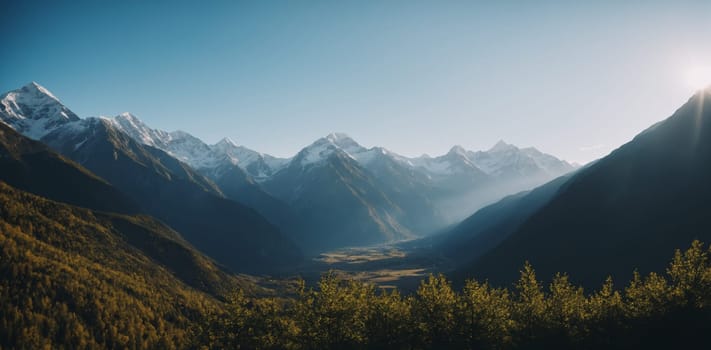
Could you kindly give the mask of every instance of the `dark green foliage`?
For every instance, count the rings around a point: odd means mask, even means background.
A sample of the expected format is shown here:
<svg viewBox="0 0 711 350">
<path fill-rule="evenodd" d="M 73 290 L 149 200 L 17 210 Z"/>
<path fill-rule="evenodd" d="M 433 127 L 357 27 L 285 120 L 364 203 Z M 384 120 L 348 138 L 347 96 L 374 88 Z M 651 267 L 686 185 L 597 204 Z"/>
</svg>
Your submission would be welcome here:
<svg viewBox="0 0 711 350">
<path fill-rule="evenodd" d="M 95 212 L 54 202 L 16 190 L 0 181 L 0 348 L 52 349 L 115 348 L 184 348 L 191 338 L 188 329 L 192 323 L 201 321 L 203 316 L 220 304 L 217 298 L 236 288 L 257 291 L 250 284 L 226 273 L 187 244 L 171 229 L 149 217 L 135 217 Z"/>
<path fill-rule="evenodd" d="M 413 303 L 413 316 L 417 323 L 417 327 L 414 331 L 421 338 L 423 343 L 432 345 L 436 347 L 448 347 L 453 344 L 454 338 L 455 313 L 458 299 L 449 282 L 442 274 L 435 276 L 431 276 L 426 280 L 422 281 L 416 293 Z"/>
<path fill-rule="evenodd" d="M 414 338 L 412 336 L 412 331 L 416 326 L 414 319 L 410 316 L 412 313 L 412 304 L 408 298 L 406 303 L 397 290 L 388 292 L 384 291 L 377 297 L 370 301 L 370 310 L 369 316 L 366 321 L 366 333 L 368 336 L 368 344 L 370 348 L 379 349 L 407 349 L 413 347 Z"/>
<path fill-rule="evenodd" d="M 91 348 L 324 349 L 550 349 L 634 348 L 663 349 L 701 344 L 711 328 L 711 265 L 708 249 L 695 240 L 685 252 L 677 251 L 664 273 L 636 274 L 624 289 L 615 289 L 610 277 L 592 294 L 571 283 L 568 275 L 556 274 L 550 283 L 542 283 L 531 265 L 525 263 L 513 288 L 507 290 L 469 279 L 461 291 L 455 291 L 444 275 L 429 276 L 412 296 L 401 296 L 397 291 L 387 292 L 357 281 L 342 280 L 329 273 L 312 289 L 302 282 L 290 297 L 256 297 L 256 287 L 224 272 L 184 242 L 177 233 L 151 218 L 99 213 L 42 199 L 0 183 L 0 348 L 46 348 L 69 349 Z"/>
<path fill-rule="evenodd" d="M 638 274 L 623 291 L 614 289 L 611 277 L 596 291 L 587 295 L 582 288 L 572 284 L 567 275 L 557 274 L 547 286 L 543 285 L 530 264 L 525 264 L 513 289 L 492 288 L 489 284 L 468 280 L 461 292 L 455 292 L 444 275 L 432 276 L 423 281 L 415 294 L 405 297 L 396 292 L 380 292 L 360 282 L 339 280 L 331 274 L 325 275 L 314 290 L 303 287 L 296 297 L 279 301 L 271 299 L 248 299 L 239 294 L 216 316 L 211 317 L 212 323 L 199 325 L 205 329 L 196 342 L 208 348 L 348 349 L 554 349 L 630 348 L 663 349 L 705 341 L 704 336 L 711 328 L 711 266 L 708 261 L 709 252 L 696 240 L 685 253 L 677 252 L 665 275 L 651 273 L 644 277 Z"/>
</svg>

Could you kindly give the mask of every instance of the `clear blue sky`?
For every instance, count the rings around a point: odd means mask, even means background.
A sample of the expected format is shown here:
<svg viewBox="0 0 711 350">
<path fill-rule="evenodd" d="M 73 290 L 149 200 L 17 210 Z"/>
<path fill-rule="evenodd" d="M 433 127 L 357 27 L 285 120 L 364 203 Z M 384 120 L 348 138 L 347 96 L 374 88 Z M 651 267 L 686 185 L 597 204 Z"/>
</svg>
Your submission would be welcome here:
<svg viewBox="0 0 711 350">
<path fill-rule="evenodd" d="M 8 91 L 34 80 L 48 88 L 80 116 L 113 115 L 129 110 L 154 127 L 168 130 L 183 129 L 211 143 L 225 136 L 254 149 L 288 157 L 317 138 L 335 130 L 347 133 L 366 146 L 381 145 L 404 155 L 441 154 L 457 143 L 469 149 L 487 148 L 500 139 L 522 146 L 532 146 L 572 161 L 585 162 L 606 154 L 651 124 L 669 115 L 691 95 L 711 64 L 711 1 L 676 1 L 586 2 L 492 1 L 487 4 L 474 1 L 235 1 L 145 2 L 139 1 L 1 1 L 0 91 Z"/>
</svg>

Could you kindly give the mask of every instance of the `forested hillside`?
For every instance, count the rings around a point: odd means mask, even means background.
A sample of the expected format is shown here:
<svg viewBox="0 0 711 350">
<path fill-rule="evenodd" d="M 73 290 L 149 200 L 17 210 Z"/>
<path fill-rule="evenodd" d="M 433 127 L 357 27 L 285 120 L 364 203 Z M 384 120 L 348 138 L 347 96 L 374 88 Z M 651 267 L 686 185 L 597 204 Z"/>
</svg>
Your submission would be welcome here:
<svg viewBox="0 0 711 350">
<path fill-rule="evenodd" d="M 4 348 L 69 348 L 183 348 L 189 340 L 188 326 L 218 304 L 217 298 L 236 288 L 252 293 L 258 288 L 243 280 L 228 274 L 188 245 L 172 230 L 150 218 L 98 213 L 54 202 L 16 190 L 0 181 L 0 344 Z"/>
<path fill-rule="evenodd" d="M 696 240 L 686 252 L 677 251 L 666 271 L 642 276 L 637 273 L 627 286 L 615 286 L 611 277 L 595 290 L 587 291 L 572 284 L 568 276 L 557 274 L 548 285 L 542 283 L 530 264 L 522 267 L 518 281 L 510 288 L 495 288 L 484 282 L 469 280 L 461 290 L 455 290 L 442 274 L 422 281 L 414 295 L 378 290 L 374 286 L 327 275 L 312 289 L 301 283 L 295 292 L 270 297 L 249 282 L 227 274 L 184 243 L 175 232 L 147 217 L 132 217 L 98 213 L 53 202 L 0 184 L 0 343 L 3 348 L 146 348 L 349 349 L 408 349 L 625 348 L 668 348 L 701 342 L 711 327 L 711 268 L 708 249 Z"/>
<path fill-rule="evenodd" d="M 414 295 L 403 296 L 396 291 L 382 292 L 371 286 L 357 282 L 340 280 L 331 275 L 325 275 L 315 289 L 302 288 L 297 297 L 281 304 L 269 299 L 251 300 L 238 294 L 233 298 L 196 333 L 196 342 L 214 348 L 369 349 L 628 349 L 632 348 L 668 349 L 680 346 L 708 346 L 707 334 L 711 329 L 711 268 L 708 249 L 696 240 L 686 252 L 676 252 L 665 273 L 635 274 L 631 284 L 616 287 L 611 277 L 595 290 L 587 291 L 571 283 L 568 275 L 556 274 L 550 284 L 542 284 L 531 265 L 522 266 L 518 281 L 510 288 L 495 288 L 485 282 L 469 280 L 461 290 L 454 290 L 445 276 L 431 276 L 422 282 Z"/>
</svg>

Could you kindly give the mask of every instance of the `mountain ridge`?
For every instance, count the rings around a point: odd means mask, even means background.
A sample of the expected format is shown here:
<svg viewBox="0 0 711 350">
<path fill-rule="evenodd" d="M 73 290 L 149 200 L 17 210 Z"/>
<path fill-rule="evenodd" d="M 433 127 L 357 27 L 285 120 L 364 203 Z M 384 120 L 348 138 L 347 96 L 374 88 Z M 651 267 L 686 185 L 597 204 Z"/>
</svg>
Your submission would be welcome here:
<svg viewBox="0 0 711 350">
<path fill-rule="evenodd" d="M 42 141 L 59 152 L 71 158 L 105 179 L 139 203 L 145 212 L 167 222 L 196 247 L 234 271 L 245 272 L 262 272 L 299 259 L 296 247 L 275 227 L 253 209 L 225 198 L 216 184 L 183 163 L 161 150 L 140 144 L 104 119 L 85 119 L 76 123 L 84 123 L 85 129 L 80 129 L 74 124 L 69 124 L 43 137 Z"/>
<path fill-rule="evenodd" d="M 522 149 L 500 141 L 489 151 L 468 151 L 456 145 L 446 154 L 438 157 L 407 158 L 381 147 L 366 148 L 344 133 L 330 133 L 302 149 L 292 158 L 277 158 L 251 150 L 225 138 L 212 146 L 184 131 L 169 132 L 151 128 L 133 114 L 126 112 L 114 117 L 90 118 L 65 122 L 46 133 L 41 140 L 114 183 L 123 191 L 132 194 L 145 205 L 151 206 L 152 214 L 164 219 L 169 215 L 151 202 L 151 196 L 169 196 L 167 189 L 156 183 L 140 188 L 136 185 L 151 177 L 146 169 L 160 176 L 165 184 L 180 182 L 196 187 L 217 197 L 226 197 L 258 211 L 304 248 L 311 242 L 326 249 L 337 247 L 320 244 L 324 242 L 339 242 L 351 245 L 380 243 L 423 236 L 439 230 L 465 217 L 484 205 L 505 195 L 528 189 L 573 169 L 568 163 L 533 149 Z M 122 179 L 120 169 L 106 170 L 125 160 L 123 167 L 136 169 L 142 181 L 126 182 L 134 174 L 124 173 Z M 353 215 L 334 207 L 334 198 L 338 198 L 337 204 L 350 203 L 350 208 L 361 214 Z M 98 133 L 110 143 L 96 143 Z M 315 178 L 330 186 L 315 186 Z M 103 161 L 95 157 L 97 152 L 103 152 Z M 318 212 L 308 211 L 308 207 L 322 209 Z M 314 238 L 313 231 L 321 232 L 322 236 Z M 172 217 L 185 225 L 185 219 Z M 329 226 L 329 232 L 316 229 Z"/>
<path fill-rule="evenodd" d="M 572 275 L 583 276 L 581 282 L 586 285 L 598 284 L 609 274 L 623 280 L 631 278 L 628 272 L 637 267 L 642 272 L 663 268 L 665 260 L 661 259 L 664 250 L 681 246 L 694 239 L 710 240 L 711 222 L 707 214 L 710 209 L 711 186 L 708 181 L 711 176 L 711 168 L 706 160 L 711 158 L 711 90 L 702 90 L 693 96 L 670 117 L 648 128 L 608 155 L 576 173 L 548 203 L 536 211 L 504 241 L 468 267 L 461 269 L 466 275 L 487 278 L 498 283 L 508 283 L 514 279 L 522 263 L 527 260 L 544 274 L 552 274 L 562 266 Z"/>
<path fill-rule="evenodd" d="M 13 128 L 33 139 L 38 140 L 52 130 L 57 127 L 70 122 L 78 121 L 79 117 L 67 108 L 48 90 L 35 82 L 32 82 L 20 88 L 0 95 L 0 120 L 9 125 Z"/>
<path fill-rule="evenodd" d="M 52 151 L 43 143 L 26 138 L 4 123 L 0 123 L 0 173 L 0 179 L 16 188 L 57 201 L 97 210 L 131 214 L 140 213 L 139 205 L 103 179 L 76 163 Z"/>
</svg>

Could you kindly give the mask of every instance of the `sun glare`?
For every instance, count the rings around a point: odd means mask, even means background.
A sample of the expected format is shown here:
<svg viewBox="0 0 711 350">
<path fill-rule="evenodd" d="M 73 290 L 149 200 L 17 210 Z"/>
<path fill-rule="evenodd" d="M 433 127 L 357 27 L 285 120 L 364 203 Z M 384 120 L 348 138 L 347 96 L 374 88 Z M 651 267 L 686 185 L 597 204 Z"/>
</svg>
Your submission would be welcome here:
<svg viewBox="0 0 711 350">
<path fill-rule="evenodd" d="M 685 78 L 687 85 L 691 88 L 697 90 L 705 88 L 711 86 L 711 66 L 695 66 L 687 70 Z"/>
</svg>

